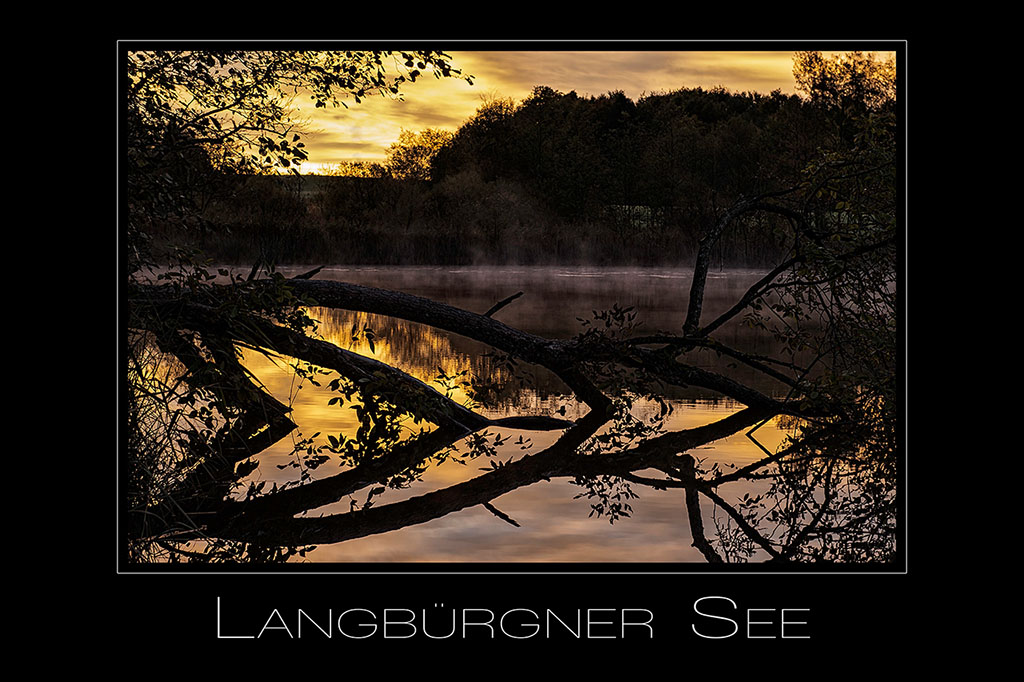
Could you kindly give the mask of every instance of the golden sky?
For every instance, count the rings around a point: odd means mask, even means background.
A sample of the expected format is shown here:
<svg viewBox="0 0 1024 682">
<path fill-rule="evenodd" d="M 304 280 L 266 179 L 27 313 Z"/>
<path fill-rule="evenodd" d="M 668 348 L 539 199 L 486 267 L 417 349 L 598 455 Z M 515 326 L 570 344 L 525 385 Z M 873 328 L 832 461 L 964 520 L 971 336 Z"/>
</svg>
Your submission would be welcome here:
<svg viewBox="0 0 1024 682">
<path fill-rule="evenodd" d="M 455 131 L 487 97 L 510 97 L 518 101 L 527 97 L 535 86 L 545 85 L 562 92 L 574 90 L 580 95 L 599 95 L 620 89 L 634 101 L 642 95 L 688 87 L 724 87 L 735 92 L 745 91 L 794 93 L 794 81 L 792 73 L 793 52 L 769 51 L 469 51 L 448 50 L 454 65 L 475 78 L 472 86 L 462 80 L 427 77 L 404 87 L 404 102 L 376 96 L 357 105 L 349 101 L 349 108 L 315 109 L 307 105 L 298 112 L 307 122 L 306 148 L 310 156 L 301 171 L 316 174 L 323 166 L 351 160 L 382 161 L 388 146 L 397 140 L 402 129 L 418 131 L 431 127 Z"/>
</svg>

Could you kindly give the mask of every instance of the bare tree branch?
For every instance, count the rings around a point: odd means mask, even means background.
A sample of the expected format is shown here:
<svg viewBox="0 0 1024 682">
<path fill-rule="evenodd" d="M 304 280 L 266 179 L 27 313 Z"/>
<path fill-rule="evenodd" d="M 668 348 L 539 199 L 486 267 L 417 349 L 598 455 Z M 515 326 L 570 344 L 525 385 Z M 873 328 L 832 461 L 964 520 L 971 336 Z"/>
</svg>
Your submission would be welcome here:
<svg viewBox="0 0 1024 682">
<path fill-rule="evenodd" d="M 488 311 L 484 313 L 484 317 L 490 317 L 495 313 L 524 294 L 524 292 L 520 291 L 494 304 Z"/>
<path fill-rule="evenodd" d="M 514 356 L 549 369 L 572 389 L 578 397 L 594 409 L 606 410 L 611 402 L 586 376 L 579 372 L 564 351 L 567 342 L 550 340 L 517 330 L 486 316 L 473 313 L 417 296 L 334 281 L 298 281 L 290 284 L 297 296 L 311 299 L 319 306 L 375 313 L 424 324 L 458 334 L 487 344 Z"/>
<path fill-rule="evenodd" d="M 325 266 L 322 265 L 309 271 L 292 277 L 291 280 L 306 280 L 310 279 L 320 272 Z"/>
<path fill-rule="evenodd" d="M 183 322 L 203 330 L 215 330 L 239 340 L 257 344 L 286 355 L 304 360 L 318 366 L 335 370 L 348 379 L 386 397 L 396 405 L 407 407 L 411 413 L 428 419 L 438 425 L 455 425 L 470 431 L 502 423 L 479 414 L 453 401 L 419 380 L 385 363 L 340 348 L 328 342 L 311 338 L 261 319 L 249 316 L 228 326 L 213 308 L 196 304 L 184 304 L 177 310 Z M 571 427 L 572 422 L 544 416 L 518 417 L 505 423 L 522 429 L 555 430 Z"/>
<path fill-rule="evenodd" d="M 495 507 L 490 502 L 485 502 L 482 506 L 494 515 L 500 519 L 516 527 L 520 527 L 519 523 L 509 516 Z"/>
<path fill-rule="evenodd" d="M 743 533 L 766 551 L 770 555 L 776 559 L 782 559 L 784 558 L 767 539 L 751 526 L 743 516 L 717 494 L 710 490 L 701 490 L 701 492 L 707 496 L 718 506 L 726 512 L 736 523 Z"/>
<path fill-rule="evenodd" d="M 722 558 L 714 549 L 705 536 L 702 514 L 699 499 L 699 493 L 695 486 L 686 487 L 685 496 L 685 504 L 690 527 L 693 546 L 698 549 L 708 562 L 714 564 L 724 563 Z M 680 458 L 679 476 L 685 481 L 695 481 L 695 462 L 692 456 L 684 456 Z"/>
</svg>

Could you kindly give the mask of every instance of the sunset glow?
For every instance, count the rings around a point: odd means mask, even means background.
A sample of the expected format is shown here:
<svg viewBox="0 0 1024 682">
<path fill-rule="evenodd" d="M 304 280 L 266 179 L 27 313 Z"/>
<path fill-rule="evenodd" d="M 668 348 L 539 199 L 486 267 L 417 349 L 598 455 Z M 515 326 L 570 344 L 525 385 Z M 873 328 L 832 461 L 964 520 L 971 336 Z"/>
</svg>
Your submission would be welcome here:
<svg viewBox="0 0 1024 682">
<path fill-rule="evenodd" d="M 905 401 L 902 250 L 906 240 L 906 41 L 454 41 L 244 42 L 230 46 L 120 41 L 118 174 L 119 318 L 118 569 L 304 571 L 337 565 L 354 575 L 393 574 L 388 565 L 451 564 L 457 573 L 565 573 L 801 572 L 906 571 Z"/>
<path fill-rule="evenodd" d="M 529 96 L 535 86 L 547 86 L 562 92 L 576 91 L 581 96 L 596 96 L 620 90 L 633 101 L 645 95 L 685 88 L 725 88 L 734 92 L 794 93 L 793 51 L 466 51 L 450 50 L 454 66 L 473 76 L 473 85 L 458 79 L 435 79 L 428 76 L 404 87 L 402 102 L 376 96 L 345 108 L 316 109 L 299 101 L 299 117 L 306 122 L 309 159 L 302 167 L 303 173 L 315 173 L 344 161 L 383 161 L 387 147 L 398 139 L 400 131 L 439 128 L 454 131 L 488 98 L 511 98 L 519 102 Z M 878 53 L 882 59 L 893 53 Z"/>
</svg>

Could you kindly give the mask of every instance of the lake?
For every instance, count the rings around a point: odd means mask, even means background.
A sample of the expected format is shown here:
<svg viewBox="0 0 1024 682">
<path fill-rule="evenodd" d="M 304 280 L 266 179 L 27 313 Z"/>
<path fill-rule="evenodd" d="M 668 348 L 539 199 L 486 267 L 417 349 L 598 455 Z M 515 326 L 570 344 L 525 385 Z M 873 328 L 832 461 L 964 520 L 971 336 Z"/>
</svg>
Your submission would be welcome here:
<svg viewBox="0 0 1024 682">
<path fill-rule="evenodd" d="M 563 478 L 514 490 L 492 501 L 494 505 L 521 525 L 515 528 L 479 506 L 401 530 L 317 548 L 303 560 L 322 562 L 705 562 L 691 541 L 682 490 L 660 491 L 633 485 L 632 516 L 610 524 L 605 518 L 591 517 L 588 499 L 574 499 L 583 489 Z M 679 330 L 685 316 L 691 275 L 689 270 L 664 268 L 530 267 L 325 267 L 317 277 L 407 292 L 480 313 L 520 290 L 524 295 L 494 314 L 495 319 L 527 332 L 551 338 L 568 339 L 585 329 L 578 318 L 592 319 L 594 312 L 621 306 L 636 306 L 639 334 Z M 462 371 L 497 379 L 498 387 L 477 410 L 489 417 L 555 414 L 562 407 L 570 420 L 586 413 L 555 376 L 536 368 L 517 378 L 498 366 L 484 345 L 419 324 L 361 313 L 314 308 L 309 313 L 320 322 L 319 335 L 333 343 L 393 365 L 430 384 L 441 369 L 450 376 Z M 285 358 L 276 362 L 249 351 L 243 361 L 276 397 L 291 405 L 299 430 L 263 453 L 251 480 L 280 484 L 294 478 L 296 469 L 282 466 L 294 461 L 293 442 L 302 436 L 353 433 L 358 422 L 349 406 L 327 405 L 332 392 L 306 384 L 300 388 Z M 752 463 L 780 445 L 787 435 L 774 419 L 752 433 L 756 443 L 742 432 L 690 453 L 725 467 Z M 744 407 L 708 391 L 689 388 L 666 392 L 672 411 L 665 423 L 669 430 L 707 425 Z M 374 499 L 377 507 L 478 476 L 488 461 L 476 460 L 464 466 L 452 461 L 430 468 L 410 489 L 390 490 Z M 762 273 L 745 269 L 710 272 L 704 311 L 705 321 L 730 307 Z M 555 441 L 562 432 L 534 432 L 489 428 L 510 437 L 497 454 L 502 459 L 538 452 Z M 766 393 L 783 397 L 783 387 L 707 353 L 695 364 L 726 372 Z M 724 343 L 749 352 L 770 352 L 771 340 L 736 322 L 715 334 Z M 756 483 L 735 483 L 718 491 L 728 500 L 758 492 Z M 308 513 L 314 515 L 348 512 L 352 501 L 348 498 Z M 365 339 L 352 340 L 352 325 L 373 330 L 373 351 Z M 311 473 L 314 479 L 339 473 L 337 462 L 328 462 Z M 716 520 L 706 499 L 703 505 L 705 527 L 711 535 Z M 656 404 L 639 402 L 633 410 L 638 417 L 659 409 Z M 280 268 L 285 277 L 298 274 L 309 267 Z M 533 445 L 526 451 L 515 443 L 521 436 Z M 465 393 L 455 392 L 455 401 L 469 400 Z M 354 498 L 362 504 L 365 491 Z"/>
</svg>

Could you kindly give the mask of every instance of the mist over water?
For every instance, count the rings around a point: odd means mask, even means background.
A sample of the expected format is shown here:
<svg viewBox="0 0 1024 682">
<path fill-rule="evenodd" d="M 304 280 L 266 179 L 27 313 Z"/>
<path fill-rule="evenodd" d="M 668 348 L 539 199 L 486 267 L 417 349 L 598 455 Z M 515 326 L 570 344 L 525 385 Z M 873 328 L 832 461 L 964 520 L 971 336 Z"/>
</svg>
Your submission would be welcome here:
<svg viewBox="0 0 1024 682">
<path fill-rule="evenodd" d="M 521 524 L 517 529 L 479 506 L 397 531 L 318 548 L 306 556 L 313 562 L 516 562 L 520 561 L 651 562 L 699 562 L 704 560 L 690 542 L 682 491 L 635 490 L 642 498 L 631 501 L 633 516 L 610 525 L 606 519 L 590 518 L 587 499 L 574 499 L 583 489 L 562 478 L 511 491 L 494 501 L 495 506 Z M 679 330 L 685 315 L 691 272 L 683 269 L 567 267 L 334 267 L 325 267 L 316 277 L 402 291 L 481 313 L 519 290 L 525 294 L 495 314 L 494 318 L 527 332 L 554 338 L 568 339 L 584 329 L 579 320 L 616 305 L 635 306 L 642 324 L 637 333 Z M 320 322 L 319 335 L 333 343 L 393 365 L 430 385 L 440 369 L 450 375 L 463 371 L 494 379 L 495 367 L 488 346 L 423 325 L 364 313 L 314 308 L 309 313 Z M 291 405 L 302 436 L 353 433 L 358 424 L 349 405 L 329 406 L 330 391 L 308 385 L 299 388 L 285 358 L 275 362 L 249 352 L 244 361 L 275 396 Z M 553 413 L 564 407 L 566 419 L 578 419 L 587 411 L 553 375 L 525 364 L 521 375 L 496 377 L 504 387 L 476 408 L 489 417 Z M 743 406 L 706 391 L 683 389 L 668 395 L 673 409 L 666 422 L 667 429 L 692 428 L 720 419 Z M 477 476 L 490 463 L 482 458 L 463 466 L 452 461 L 430 468 L 420 482 L 405 490 L 389 490 L 374 501 L 380 506 Z M 708 280 L 707 319 L 729 308 L 761 274 L 750 270 L 713 272 Z M 742 432 L 691 454 L 726 467 L 754 462 L 765 453 Z M 562 432 L 533 432 L 491 428 L 488 432 L 510 437 L 497 455 L 502 461 L 541 451 L 556 440 Z M 277 468 L 292 461 L 293 435 L 262 454 L 251 480 L 282 483 L 295 477 L 295 468 Z M 731 325 L 721 333 L 722 340 L 751 352 L 767 341 L 741 325 Z M 755 439 L 772 451 L 785 436 L 773 421 L 756 430 Z M 351 326 L 370 326 L 376 338 L 372 352 L 364 338 L 352 341 Z M 349 511 L 353 500 L 348 499 L 307 513 L 312 516 Z M 338 473 L 338 464 L 329 462 L 311 473 L 317 479 Z M 658 411 L 657 405 L 640 402 L 633 413 L 642 418 Z M 279 269 L 287 277 L 309 270 L 309 265 Z M 730 494 L 756 493 L 756 484 L 731 488 Z M 714 528 L 713 510 L 707 509 L 705 524 Z M 721 361 L 709 354 L 704 359 L 710 368 Z M 452 397 L 462 403 L 470 398 L 461 390 Z M 514 444 L 521 435 L 528 447 Z M 365 492 L 353 499 L 362 504 Z"/>
</svg>

